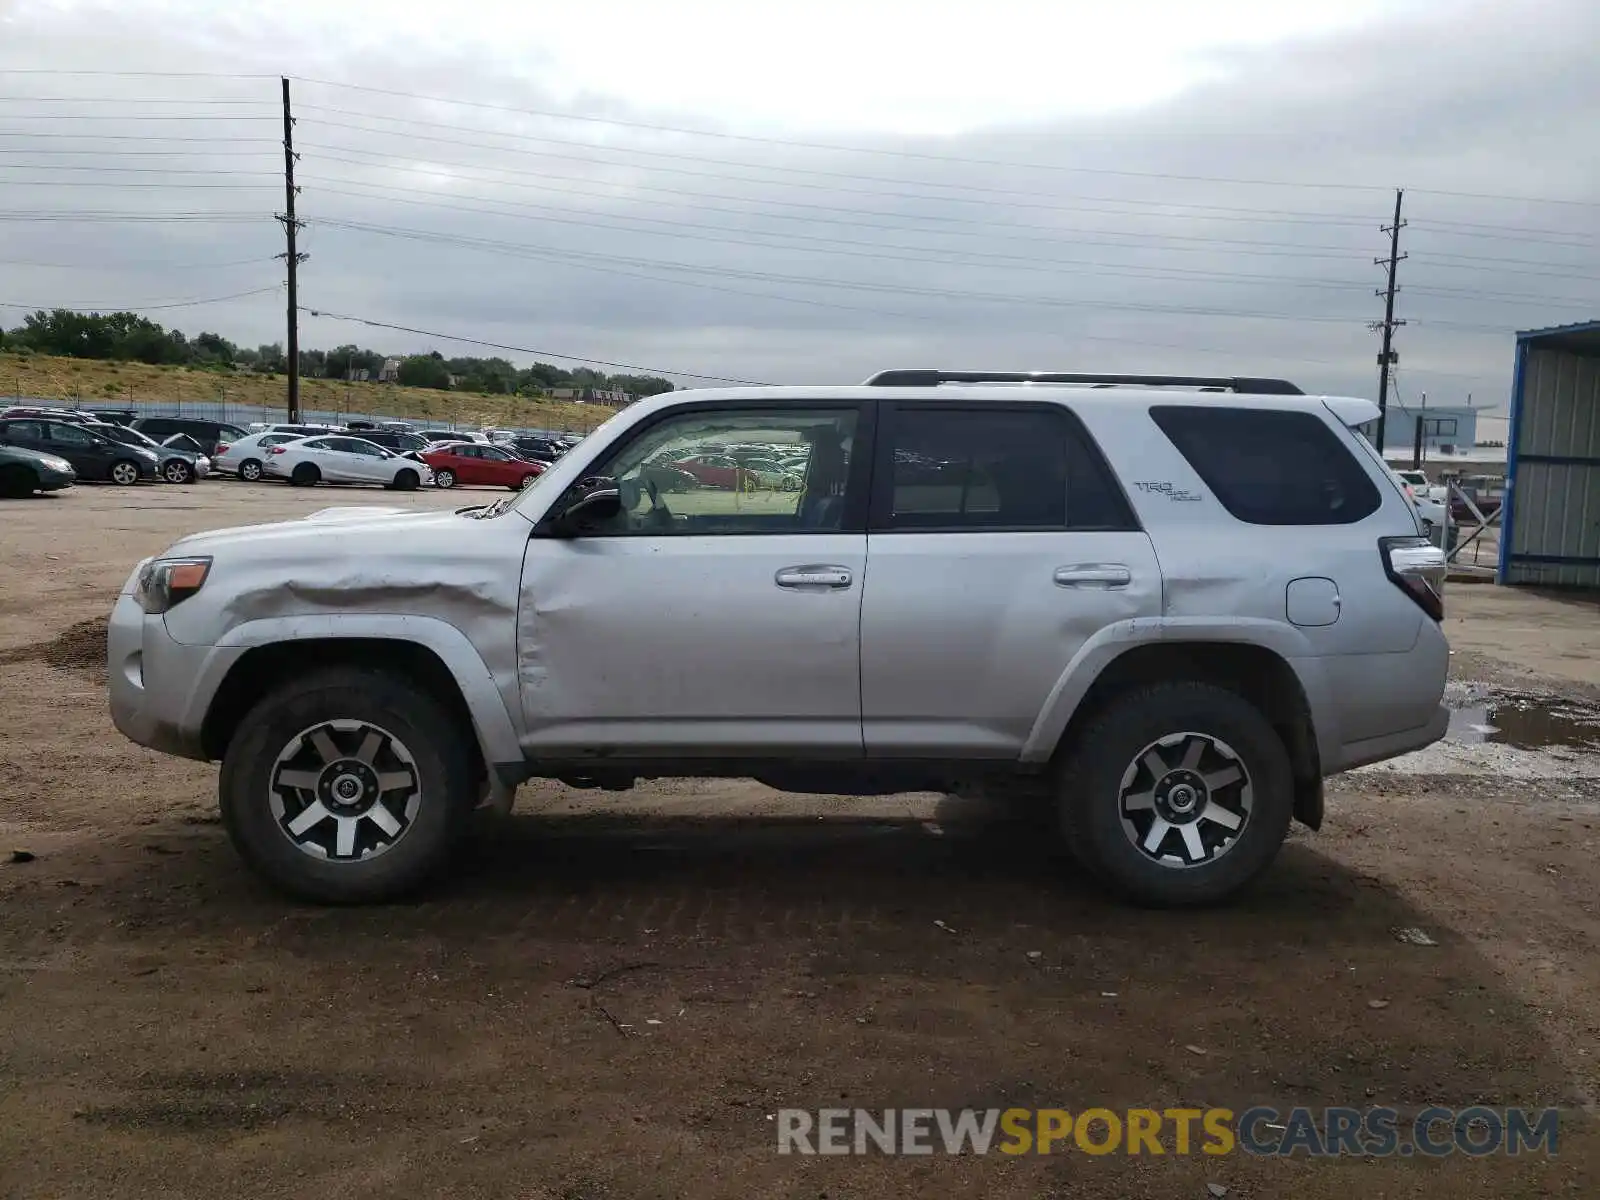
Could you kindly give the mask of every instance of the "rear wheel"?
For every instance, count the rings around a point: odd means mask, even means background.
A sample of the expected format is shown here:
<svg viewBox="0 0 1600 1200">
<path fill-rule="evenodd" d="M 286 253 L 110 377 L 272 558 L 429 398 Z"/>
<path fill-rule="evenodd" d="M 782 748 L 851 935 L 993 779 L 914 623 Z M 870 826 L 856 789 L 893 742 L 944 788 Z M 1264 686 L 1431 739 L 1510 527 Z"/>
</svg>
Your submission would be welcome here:
<svg viewBox="0 0 1600 1200">
<path fill-rule="evenodd" d="M 420 477 L 416 471 L 408 468 L 400 470 L 395 477 L 394 485 L 397 489 L 405 491 L 415 490 L 420 484 Z"/>
<path fill-rule="evenodd" d="M 1137 903 L 1164 906 L 1200 905 L 1224 899 L 1256 878 L 1272 861 L 1287 834 L 1294 799 L 1289 753 L 1264 715 L 1238 694 L 1207 683 L 1186 681 L 1151 685 L 1116 696 L 1075 737 L 1062 768 L 1059 798 L 1061 827 L 1074 856 L 1117 891 Z"/>
<path fill-rule="evenodd" d="M 263 472 L 262 464 L 258 461 L 253 459 L 249 459 L 240 463 L 238 474 L 239 480 L 247 482 L 255 482 L 260 480 Z"/>
<path fill-rule="evenodd" d="M 111 465 L 107 476 L 111 482 L 120 486 L 129 486 L 137 483 L 140 476 L 137 464 L 130 460 L 118 460 Z"/>
<path fill-rule="evenodd" d="M 277 888 L 299 897 L 333 904 L 393 900 L 423 883 L 442 867 L 462 832 L 476 798 L 472 752 L 466 733 L 447 710 L 407 678 L 379 670 L 351 667 L 326 669 L 285 685 L 262 699 L 241 723 L 224 756 L 219 785 L 222 816 L 232 842 L 248 864 Z"/>
<path fill-rule="evenodd" d="M 11 498 L 21 498 L 29 496 L 38 486 L 38 478 L 29 468 L 19 465 L 0 466 L 0 497 Z"/>
<path fill-rule="evenodd" d="M 194 468 L 184 460 L 178 459 L 172 459 L 162 466 L 162 476 L 169 483 L 181 484 L 193 482 L 195 478 Z"/>
<path fill-rule="evenodd" d="M 539 476 L 537 473 L 531 473 L 523 477 L 523 478 L 517 486 L 512 490 L 522 490 L 531 486 L 538 480 Z"/>
<path fill-rule="evenodd" d="M 295 486 L 315 486 L 320 480 L 320 470 L 312 463 L 300 463 L 291 471 L 290 483 Z"/>
</svg>

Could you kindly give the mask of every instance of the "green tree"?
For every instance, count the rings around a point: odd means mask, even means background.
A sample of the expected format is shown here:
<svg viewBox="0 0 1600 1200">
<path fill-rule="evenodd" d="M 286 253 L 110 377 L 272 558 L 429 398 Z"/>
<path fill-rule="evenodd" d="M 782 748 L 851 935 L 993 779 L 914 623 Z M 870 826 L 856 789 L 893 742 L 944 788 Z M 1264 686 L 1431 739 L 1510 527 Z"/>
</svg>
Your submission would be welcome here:
<svg viewBox="0 0 1600 1200">
<path fill-rule="evenodd" d="M 407 356 L 401 363 L 397 374 L 400 385 L 448 390 L 450 373 L 441 357 L 436 354 Z"/>
</svg>

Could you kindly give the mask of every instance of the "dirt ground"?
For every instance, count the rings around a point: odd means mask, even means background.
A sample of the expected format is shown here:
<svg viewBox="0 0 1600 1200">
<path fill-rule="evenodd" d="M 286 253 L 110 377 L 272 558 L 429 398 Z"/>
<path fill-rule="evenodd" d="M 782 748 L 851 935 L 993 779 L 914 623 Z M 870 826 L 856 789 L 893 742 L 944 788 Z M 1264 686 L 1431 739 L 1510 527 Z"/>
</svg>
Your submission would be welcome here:
<svg viewBox="0 0 1600 1200">
<path fill-rule="evenodd" d="M 0 508 L 0 1197 L 530 1197 L 1212 1197 L 1409 1197 L 1600 1195 L 1600 953 L 1600 753 L 1571 749 L 1531 774 L 1508 747 L 1469 747 L 1334 780 L 1322 833 L 1298 831 L 1263 883 L 1230 908 L 1184 915 L 1122 909 L 1073 873 L 1025 815 L 929 795 L 862 802 L 786 796 L 751 784 L 669 781 L 617 796 L 526 785 L 514 816 L 476 839 L 454 881 L 408 905 L 345 912 L 292 905 L 242 871 L 215 817 L 215 768 L 160 757 L 121 740 L 105 714 L 102 621 L 132 563 L 184 533 L 345 503 L 462 504 L 459 495 L 314 492 L 213 481 L 194 487 L 94 488 Z M 1562 1108 L 1559 1154 L 1386 1160 L 1176 1156 L 780 1158 L 771 1116 L 780 1108 L 1393 1105 L 1403 1111 L 1478 1103 Z M 1461 687 L 1534 691 L 1577 704 L 1600 697 L 1600 613 L 1591 601 L 1453 585 L 1447 619 Z M 1402 944 L 1394 929 L 1423 928 L 1438 945 Z"/>
</svg>

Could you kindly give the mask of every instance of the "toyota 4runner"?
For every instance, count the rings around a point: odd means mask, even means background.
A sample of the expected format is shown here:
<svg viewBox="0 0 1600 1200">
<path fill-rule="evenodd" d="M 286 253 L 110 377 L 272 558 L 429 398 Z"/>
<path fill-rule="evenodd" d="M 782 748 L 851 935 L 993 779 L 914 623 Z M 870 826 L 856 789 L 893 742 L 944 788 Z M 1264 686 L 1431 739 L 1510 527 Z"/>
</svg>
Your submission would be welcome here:
<svg viewBox="0 0 1600 1200">
<path fill-rule="evenodd" d="M 916 790 L 1008 791 L 1051 807 L 1073 858 L 1119 893 L 1145 904 L 1199 904 L 1231 894 L 1271 863 L 1293 819 L 1319 827 L 1325 776 L 1426 746 L 1444 733 L 1443 554 L 1421 538 L 1414 506 L 1355 427 L 1377 416 L 1368 400 L 1307 396 L 1280 380 L 894 370 L 858 386 L 772 387 L 668 393 L 623 410 L 521 493 L 451 512 L 339 507 L 299 520 L 198 534 L 137 565 L 116 604 L 109 631 L 110 706 L 117 728 L 140 745 L 220 764 L 221 815 L 242 857 L 279 888 L 320 901 L 380 901 L 417 885 L 442 867 L 475 806 L 509 809 L 516 784 L 534 776 L 614 790 L 651 776 L 744 776 L 790 791 L 864 795 Z M 791 486 L 749 462 L 784 464 Z"/>
</svg>

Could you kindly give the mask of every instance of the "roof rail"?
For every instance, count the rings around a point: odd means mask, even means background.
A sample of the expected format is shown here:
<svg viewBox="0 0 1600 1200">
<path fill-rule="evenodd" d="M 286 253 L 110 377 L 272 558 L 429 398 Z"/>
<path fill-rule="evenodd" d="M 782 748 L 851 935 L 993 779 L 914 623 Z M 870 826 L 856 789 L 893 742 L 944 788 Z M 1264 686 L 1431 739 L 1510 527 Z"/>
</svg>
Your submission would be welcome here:
<svg viewBox="0 0 1600 1200">
<path fill-rule="evenodd" d="M 930 387 L 948 383 L 1026 383 L 1087 385 L 1106 387 L 1119 385 L 1152 387 L 1171 386 L 1188 386 L 1247 394 L 1297 395 L 1304 394 L 1300 388 L 1287 380 L 1266 378 L 1138 375 L 1085 373 L 980 371 L 948 371 L 933 369 L 903 369 L 878 372 L 865 381 L 867 385 L 889 387 Z"/>
</svg>

